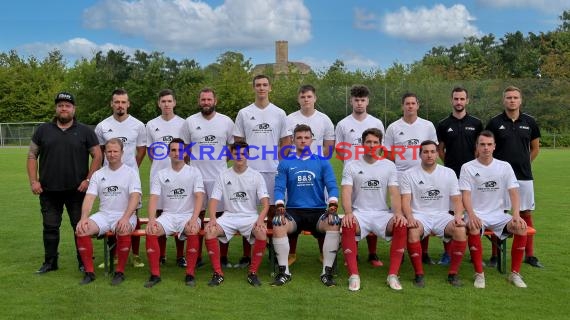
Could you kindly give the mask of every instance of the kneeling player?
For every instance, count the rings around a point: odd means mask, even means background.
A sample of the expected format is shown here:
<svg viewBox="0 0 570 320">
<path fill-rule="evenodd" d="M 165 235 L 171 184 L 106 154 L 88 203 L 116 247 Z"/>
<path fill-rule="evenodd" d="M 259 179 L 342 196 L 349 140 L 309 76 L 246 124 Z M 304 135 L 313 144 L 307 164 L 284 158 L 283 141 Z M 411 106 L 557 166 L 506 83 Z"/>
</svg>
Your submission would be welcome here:
<svg viewBox="0 0 570 320">
<path fill-rule="evenodd" d="M 422 247 L 420 241 L 432 234 L 442 238 L 447 242 L 451 241 L 450 246 L 451 261 L 448 273 L 448 282 L 453 286 L 458 287 L 462 285 L 457 275 L 466 247 L 467 239 L 463 217 L 463 208 L 461 202 L 461 196 L 456 175 L 452 169 L 440 165 L 436 162 L 438 154 L 436 142 L 429 140 L 421 142 L 419 151 L 421 164 L 404 172 L 400 186 L 402 197 L 402 208 L 408 222 L 408 252 L 415 271 L 415 278 L 414 283 L 416 287 L 424 287 L 425 283 L 422 262 Z M 449 214 L 451 202 L 453 206 L 453 215 Z"/>
</svg>

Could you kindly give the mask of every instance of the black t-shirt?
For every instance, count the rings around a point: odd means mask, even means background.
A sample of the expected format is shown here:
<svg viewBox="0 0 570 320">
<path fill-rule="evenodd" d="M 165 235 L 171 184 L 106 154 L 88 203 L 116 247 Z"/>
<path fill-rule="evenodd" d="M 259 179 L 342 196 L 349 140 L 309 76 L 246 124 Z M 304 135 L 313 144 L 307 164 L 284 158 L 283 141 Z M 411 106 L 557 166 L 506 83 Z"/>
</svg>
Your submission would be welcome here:
<svg viewBox="0 0 570 320">
<path fill-rule="evenodd" d="M 477 136 L 482 131 L 483 127 L 481 120 L 468 114 L 466 114 L 462 119 L 458 119 L 451 114 L 448 117 L 440 121 L 436 129 L 438 140 L 444 143 L 445 151 L 444 165 L 454 170 L 457 177 L 459 177 L 461 166 L 465 163 L 474 159 L 475 147 Z"/>
<path fill-rule="evenodd" d="M 522 112 L 517 120 L 513 121 L 504 112 L 493 117 L 486 126 L 486 129 L 491 131 L 495 134 L 496 146 L 494 157 L 510 163 L 518 180 L 533 180 L 531 168 L 530 151 L 530 142 L 535 139 L 540 138 L 541 134 L 538 126 L 534 118 Z"/>
<path fill-rule="evenodd" d="M 65 130 L 60 129 L 54 121 L 42 124 L 36 130 L 33 135 L 32 140 L 39 148 L 39 178 L 43 189 L 47 191 L 59 191 L 72 190 L 76 189 L 79 185 L 87 176 L 89 168 L 89 149 L 95 146 L 99 146 L 98 140 L 93 130 L 86 126 L 79 123 L 74 119 L 72 126 Z"/>
</svg>

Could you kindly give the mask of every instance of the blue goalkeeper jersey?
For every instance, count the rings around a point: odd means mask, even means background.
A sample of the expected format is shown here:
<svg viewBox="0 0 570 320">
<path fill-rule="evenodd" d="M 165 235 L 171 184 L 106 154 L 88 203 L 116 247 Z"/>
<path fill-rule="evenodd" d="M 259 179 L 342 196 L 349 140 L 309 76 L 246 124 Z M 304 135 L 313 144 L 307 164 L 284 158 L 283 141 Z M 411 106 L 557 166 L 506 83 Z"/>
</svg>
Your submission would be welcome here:
<svg viewBox="0 0 570 320">
<path fill-rule="evenodd" d="M 334 172 L 331 165 L 328 160 L 322 159 L 314 154 L 304 160 L 296 157 L 284 159 L 279 163 L 275 180 L 275 201 L 280 200 L 285 201 L 285 194 L 287 194 L 287 208 L 326 208 L 328 203 L 324 193 L 325 186 L 329 197 L 334 197 L 338 198 L 339 193 Z"/>
</svg>

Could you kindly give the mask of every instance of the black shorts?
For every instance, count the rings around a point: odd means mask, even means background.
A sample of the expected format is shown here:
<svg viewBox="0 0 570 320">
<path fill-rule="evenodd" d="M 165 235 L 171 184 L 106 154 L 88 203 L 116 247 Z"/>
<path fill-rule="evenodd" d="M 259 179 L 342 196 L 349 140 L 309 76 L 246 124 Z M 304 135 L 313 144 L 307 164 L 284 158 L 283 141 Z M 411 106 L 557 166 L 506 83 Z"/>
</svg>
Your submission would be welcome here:
<svg viewBox="0 0 570 320">
<path fill-rule="evenodd" d="M 315 238 L 323 237 L 324 233 L 317 231 L 317 226 L 319 222 L 320 217 L 324 214 L 325 208 L 298 209 L 292 208 L 294 209 L 288 208 L 287 213 L 292 217 L 296 224 L 297 228 L 295 232 L 298 234 L 303 231 L 310 231 Z"/>
</svg>

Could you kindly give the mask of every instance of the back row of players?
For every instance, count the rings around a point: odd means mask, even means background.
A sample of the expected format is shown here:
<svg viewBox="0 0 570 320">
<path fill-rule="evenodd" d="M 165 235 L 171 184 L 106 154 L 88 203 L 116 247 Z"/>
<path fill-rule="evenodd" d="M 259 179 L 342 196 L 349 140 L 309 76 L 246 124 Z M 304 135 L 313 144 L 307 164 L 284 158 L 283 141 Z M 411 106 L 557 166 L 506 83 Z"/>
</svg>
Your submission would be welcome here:
<svg viewBox="0 0 570 320">
<path fill-rule="evenodd" d="M 456 87 L 452 92 L 453 113 L 439 123 L 437 133 L 431 122 L 418 117 L 419 102 L 415 94 L 405 94 L 402 99 L 403 117 L 390 125 L 385 132 L 381 121 L 367 113 L 369 91 L 364 85 L 351 88 L 352 113 L 337 124 L 336 133 L 329 117 L 315 109 L 316 95 L 313 86 L 301 86 L 298 97 L 300 110 L 288 116 L 269 101 L 270 83 L 266 76 L 256 76 L 253 81 L 256 102 L 239 111 L 235 124 L 228 117 L 216 112 L 216 96 L 212 89 L 201 90 L 199 97 L 200 112 L 185 120 L 174 114 L 176 99 L 171 89 L 159 92 L 158 104 L 163 114 L 144 125 L 128 114 L 129 103 L 127 91 L 113 91 L 112 100 L 113 115 L 100 123 L 95 130 L 99 143 L 112 146 L 104 149 L 109 167 L 87 177 L 89 185 L 80 223 L 77 227 L 78 252 L 84 257 L 85 277 L 82 283 L 94 281 L 90 234 L 103 234 L 112 228 L 117 232 L 119 262 L 112 284 L 122 283 L 130 244 L 128 235 L 134 226 L 131 207 L 140 203 L 140 181 L 132 181 L 133 199 L 125 198 L 122 203 L 130 205 L 113 220 L 88 218 L 95 196 L 117 198 L 117 191 L 110 192 L 108 187 L 129 182 L 124 177 L 111 183 L 104 173 L 112 167 L 112 151 L 123 153 L 122 162 L 137 170 L 147 150 L 152 163 L 147 246 L 151 275 L 145 286 L 151 287 L 160 281 L 159 263 L 164 257 L 164 248 L 159 246 L 158 236 L 175 233 L 188 238 L 185 284 L 194 285 L 194 267 L 200 256 L 199 215 L 209 202 L 210 221 L 206 230 L 206 245 L 215 271 L 209 285 L 218 285 L 223 282 L 224 252 L 221 258 L 217 239 L 226 244 L 237 231 L 244 236 L 244 243 L 253 243 L 253 255 L 247 279 L 251 285 L 261 285 L 256 273 L 265 247 L 265 218 L 268 214 L 274 230 L 273 241 L 280 269 L 272 284 L 283 285 L 292 278 L 288 267 L 295 258 L 296 236 L 300 230 L 310 230 L 321 240 L 323 260 L 321 280 L 327 286 L 334 285 L 332 267 L 340 239 L 340 220 L 335 216 L 339 193 L 329 162 L 313 155 L 331 156 L 336 141 L 337 155 L 343 158 L 345 165 L 341 186 L 344 212 L 342 242 L 349 273 L 349 290 L 359 290 L 360 282 L 356 265 L 356 241 L 371 233 L 392 241 L 388 285 L 395 290 L 402 289 L 397 275 L 406 242 L 415 271 L 414 285 L 424 286 L 421 239 L 433 233 L 453 241 L 445 248 L 452 254 L 448 282 L 458 286 L 457 270 L 466 247 L 465 225 L 462 220 L 464 204 L 469 218 L 469 243 L 476 271 L 475 287 L 484 287 L 480 234 L 481 226 L 490 227 L 502 238 L 504 229 L 515 234 L 517 249 L 527 242 L 527 263 L 540 265 L 531 253 L 524 228 L 531 224 L 530 212 L 534 207 L 530 161 L 537 156 L 540 133 L 534 119 L 520 112 L 521 91 L 509 86 L 503 94 L 505 112 L 489 121 L 488 129 L 495 133 L 476 140 L 483 127 L 479 120 L 467 114 L 465 108 L 469 101 L 466 89 Z M 478 157 L 487 157 L 485 165 L 461 186 L 462 192 L 476 192 L 461 200 L 457 180 L 462 165 L 473 159 L 476 144 Z M 211 154 L 220 155 L 225 147 L 233 142 L 232 157 L 246 156 L 249 143 L 249 159 L 235 160 L 233 167 L 228 169 L 225 158 L 211 159 Z M 495 136 L 497 140 L 497 156 L 509 161 L 515 170 L 516 179 L 509 165 L 483 173 L 492 160 Z M 509 279 L 517 286 L 526 286 L 518 273 L 524 250 L 514 251 L 512 273 Z M 480 207 L 487 214 L 499 208 L 501 215 L 497 221 L 479 221 L 474 215 Z M 376 238 L 369 239 L 369 261 L 376 267 L 382 265 L 376 254 Z M 280 162 L 278 157 L 287 155 L 278 151 L 291 144 L 292 131 L 295 156 Z M 396 164 L 376 157 L 379 145 L 392 146 L 382 156 L 394 158 Z M 191 166 L 185 165 L 182 155 L 187 150 L 182 143 L 191 144 Z M 499 197 L 497 201 L 478 200 L 479 191 L 487 198 L 490 190 Z M 437 152 L 456 175 L 435 163 Z M 522 197 L 519 216 L 518 196 L 510 192 L 520 186 Z M 510 201 L 513 205 L 513 220 L 504 216 L 503 210 L 510 208 Z M 256 199 L 263 205 L 259 216 L 255 207 Z M 489 182 L 482 192 L 476 183 Z M 244 247 L 244 257 L 249 258 L 250 248 Z M 301 153 L 304 147 L 310 148 L 313 154 Z M 386 191 L 390 197 L 391 212 L 387 204 Z M 320 216 L 328 204 L 327 215 Z M 178 249 L 178 260 L 184 256 Z M 489 202 L 500 207 L 488 207 Z"/>
</svg>

